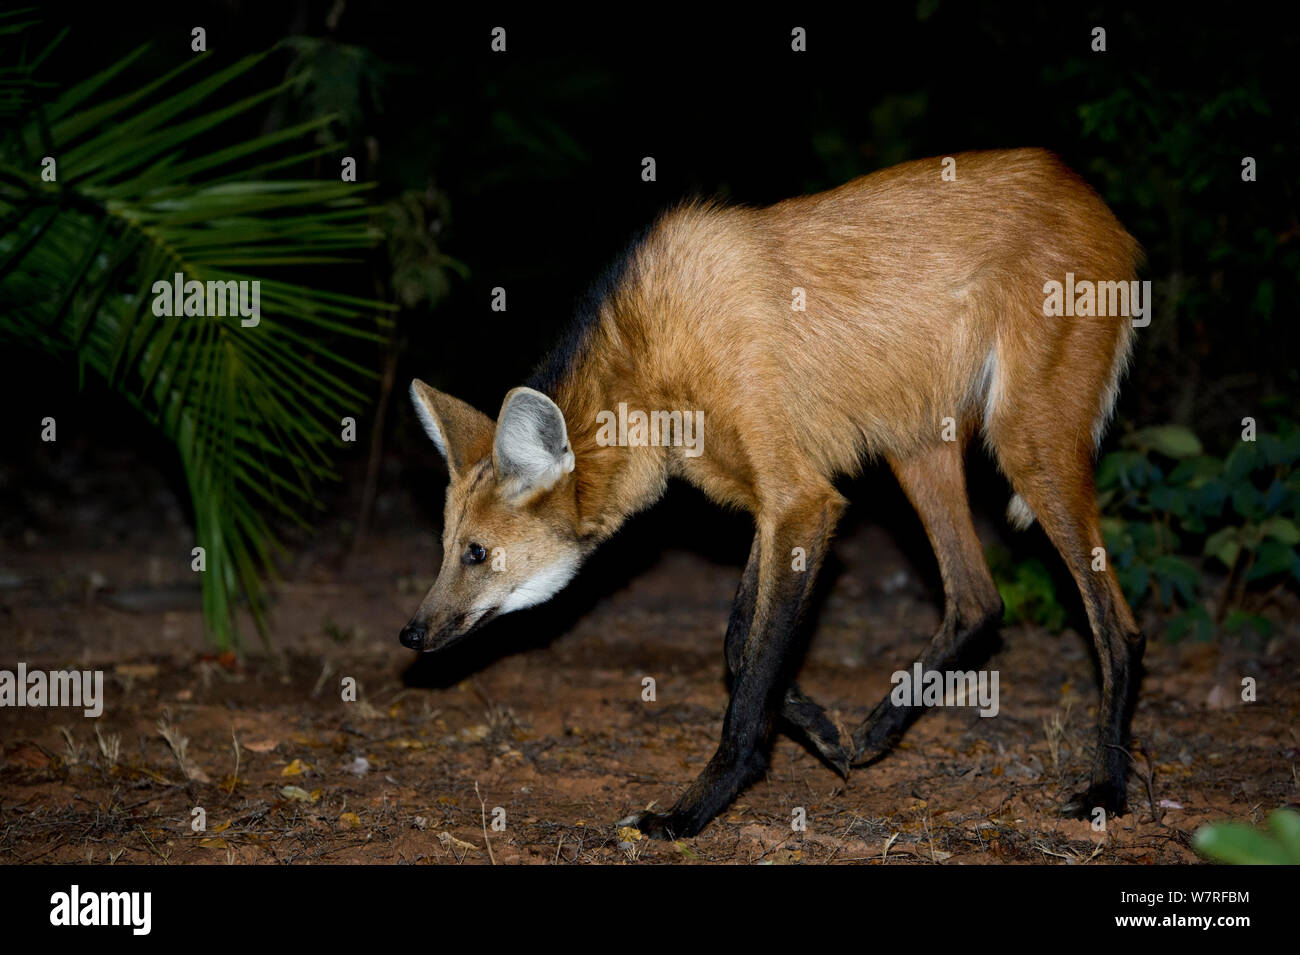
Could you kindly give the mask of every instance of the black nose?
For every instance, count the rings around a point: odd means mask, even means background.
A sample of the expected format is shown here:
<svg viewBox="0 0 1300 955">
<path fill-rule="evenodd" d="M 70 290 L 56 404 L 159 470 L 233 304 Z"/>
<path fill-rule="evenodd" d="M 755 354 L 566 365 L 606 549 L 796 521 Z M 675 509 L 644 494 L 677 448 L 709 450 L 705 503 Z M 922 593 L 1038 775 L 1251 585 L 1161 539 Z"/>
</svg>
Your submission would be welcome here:
<svg viewBox="0 0 1300 955">
<path fill-rule="evenodd" d="M 403 647 L 415 650 L 423 650 L 427 633 L 424 627 L 412 624 L 408 624 L 401 632 L 399 636 L 399 641 Z"/>
</svg>

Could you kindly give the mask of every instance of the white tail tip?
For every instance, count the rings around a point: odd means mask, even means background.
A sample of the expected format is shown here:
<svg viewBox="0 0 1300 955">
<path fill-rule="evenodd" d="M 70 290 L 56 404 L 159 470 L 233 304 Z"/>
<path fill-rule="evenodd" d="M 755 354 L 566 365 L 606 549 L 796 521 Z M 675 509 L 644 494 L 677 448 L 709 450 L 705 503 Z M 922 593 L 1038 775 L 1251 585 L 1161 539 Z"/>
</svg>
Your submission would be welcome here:
<svg viewBox="0 0 1300 955">
<path fill-rule="evenodd" d="M 1016 530 L 1024 530 L 1030 527 L 1036 520 L 1036 515 L 1025 499 L 1018 494 L 1014 494 L 1009 503 L 1007 510 L 1007 520 Z"/>
</svg>

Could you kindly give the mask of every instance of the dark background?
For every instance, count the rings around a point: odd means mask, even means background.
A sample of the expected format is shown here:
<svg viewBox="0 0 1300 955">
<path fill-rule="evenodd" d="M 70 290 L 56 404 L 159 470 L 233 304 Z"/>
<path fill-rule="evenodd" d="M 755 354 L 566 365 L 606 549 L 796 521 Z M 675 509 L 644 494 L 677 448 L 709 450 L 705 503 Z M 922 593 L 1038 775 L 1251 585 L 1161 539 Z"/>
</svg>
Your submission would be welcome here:
<svg viewBox="0 0 1300 955">
<path fill-rule="evenodd" d="M 1036 145 L 1056 150 L 1098 188 L 1149 253 L 1145 277 L 1157 282 L 1156 324 L 1141 340 L 1161 338 L 1173 364 L 1140 362 L 1121 405 L 1129 414 L 1232 418 L 1264 395 L 1295 392 L 1287 351 L 1295 315 L 1297 246 L 1294 88 L 1296 33 L 1268 17 L 1097 7 L 1068 12 L 1053 5 L 899 4 L 864 12 L 711 15 L 612 9 L 579 17 L 467 14 L 430 4 L 348 3 L 332 32 L 325 25 L 330 3 L 237 3 L 69 5 L 45 16 L 73 28 L 51 63 L 51 74 L 78 78 L 147 41 L 153 46 L 134 74 L 162 73 L 189 52 L 189 28 L 204 25 L 210 51 L 224 59 L 264 50 L 291 35 L 326 37 L 368 51 L 367 65 L 319 95 L 328 103 L 355 100 L 360 113 L 338 133 L 385 196 L 431 183 L 448 201 L 439 245 L 469 269 L 437 310 L 412 322 L 411 368 L 490 409 L 525 374 L 568 316 L 573 301 L 630 234 L 675 200 L 696 193 L 758 204 L 828 187 L 898 161 L 965 150 Z M 310 113 L 314 100 L 286 95 L 261 118 L 263 130 Z M 287 51 L 270 57 L 260 78 L 273 83 L 288 66 Z M 808 28 L 808 53 L 790 52 L 790 27 Z M 492 26 L 508 28 L 508 53 L 489 52 Z M 1240 157 L 1257 158 L 1259 182 L 1240 182 Z M 657 160 L 658 182 L 641 182 L 640 159 L 649 154 Z M 490 288 L 507 288 L 509 311 L 489 311 Z M 1107 28 L 1107 52 L 1090 52 L 1091 28 Z M 1201 392 L 1182 383 L 1189 379 L 1235 382 Z M 1212 261 L 1220 243 L 1248 262 Z M 1256 307 L 1263 280 L 1272 282 L 1270 309 Z M 1106 113 L 1095 131 L 1081 113 Z M 1212 116 L 1205 109 L 1226 95 L 1230 100 Z M 376 145 L 377 162 L 367 160 L 366 137 Z"/>
<path fill-rule="evenodd" d="M 405 383 L 416 375 L 494 414 L 506 390 L 522 381 L 569 318 L 575 299 L 631 234 L 672 202 L 695 193 L 756 205 L 827 187 L 903 160 L 973 149 L 1035 145 L 1054 149 L 1095 186 L 1145 248 L 1156 298 L 1153 325 L 1142 331 L 1109 443 L 1131 427 L 1173 422 L 1192 425 L 1212 451 L 1237 440 L 1242 416 L 1292 412 L 1298 385 L 1293 357 L 1300 255 L 1293 96 L 1297 51 L 1296 32 L 1268 15 L 1045 5 L 902 4 L 862 10 L 715 13 L 614 7 L 573 17 L 451 10 L 435 4 L 230 3 L 70 5 L 43 13 L 51 27 L 72 27 L 47 70 L 71 83 L 147 42 L 151 50 L 123 79 L 136 84 L 190 56 L 190 28 L 203 25 L 218 64 L 296 37 L 316 38 L 311 83 L 282 95 L 256 116 L 213 134 L 212 147 L 336 110 L 338 155 L 358 156 L 361 179 L 378 182 L 377 203 L 417 190 L 429 197 L 437 249 L 460 265 L 436 270 L 437 291 L 401 310 L 393 407 L 385 422 L 383 484 L 416 488 L 433 528 L 440 508 L 440 464 L 405 405 Z M 173 451 L 93 380 L 79 384 L 76 368 L 13 350 L 0 356 L 0 391 L 7 405 L 76 412 L 79 432 L 180 479 Z M 328 279 L 360 295 L 391 287 L 382 248 L 370 262 Z M 994 515 L 1005 505 L 1006 487 L 976 451 L 976 506 Z M 345 450 L 338 508 L 354 508 L 368 444 Z M 294 54 L 281 48 L 241 82 L 251 93 L 289 76 Z M 886 500 L 868 516 L 911 524 L 890 481 L 875 473 L 864 492 Z M 349 343 L 354 357 L 375 369 L 384 363 L 380 349 Z M 1239 163 L 1248 154 L 1258 161 L 1258 182 L 1242 183 Z M 490 30 L 507 27 L 508 53 L 490 52 Z M 807 28 L 808 52 L 790 51 L 790 29 Z M 491 288 L 507 289 L 508 312 L 490 311 Z M 41 451 L 15 435 L 4 443 L 21 457 Z M 1093 26 L 1107 29 L 1107 52 L 1090 51 Z M 656 159 L 658 182 L 641 181 L 641 158 Z M 29 436 L 28 419 L 6 414 L 6 426 Z M 299 174 L 336 176 L 333 159 Z M 744 555 L 746 534 L 719 528 Z"/>
<path fill-rule="evenodd" d="M 1191 863 L 1195 830 L 1223 817 L 1258 825 L 1269 808 L 1295 804 L 1300 555 L 1300 431 L 1295 343 L 1300 270 L 1295 84 L 1298 32 L 1266 9 L 942 2 L 708 10 L 625 4 L 582 13 L 382 2 L 159 2 L 69 3 L 34 10 L 28 36 L 0 30 L 0 71 L 68 31 L 36 78 L 54 95 L 149 48 L 82 108 L 87 113 L 189 62 L 184 85 L 271 50 L 258 66 L 182 112 L 171 129 L 188 161 L 333 113 L 322 157 L 270 177 L 337 183 L 340 157 L 356 156 L 380 241 L 349 264 L 310 268 L 247 264 L 248 277 L 296 281 L 303 296 L 335 290 L 396 304 L 387 344 L 296 325 L 304 362 L 334 348 L 376 375 L 356 378 L 368 404 L 339 391 L 244 418 L 255 438 L 319 424 L 340 480 L 312 482 L 301 528 L 273 515 L 243 542 L 287 544 L 271 570 L 204 532 L 197 514 L 235 515 L 289 465 L 247 469 L 235 494 L 191 493 L 194 475 L 231 477 L 238 455 L 213 453 L 182 473 L 183 438 L 131 407 L 133 371 L 113 377 L 95 349 L 39 347 L 81 237 L 112 216 L 94 200 L 59 216 L 74 225 L 4 276 L 19 232 L 0 239 L 0 653 L 53 666 L 111 666 L 112 706 L 99 726 L 126 741 L 119 761 L 96 732 L 34 707 L 9 712 L 0 738 L 0 858 L 28 863 L 486 861 L 435 836 L 487 842 L 483 809 L 508 801 L 512 836 L 495 840 L 498 861 L 628 862 L 612 820 L 679 790 L 711 754 L 727 693 L 720 639 L 753 529 L 683 485 L 619 533 L 552 602 L 502 619 L 446 654 L 412 655 L 396 638 L 437 573 L 445 468 L 408 407 L 405 384 L 416 375 L 494 414 L 570 319 L 575 301 L 630 235 L 691 193 L 756 204 L 828 187 L 904 160 L 984 148 L 1049 147 L 1085 176 L 1144 247 L 1155 299 L 1097 467 L 1107 549 L 1148 641 L 1130 816 L 1104 839 L 1055 813 L 1088 771 L 1097 671 L 1077 589 L 1039 528 L 1012 534 L 1002 518 L 1010 491 L 977 443 L 969 452 L 976 524 L 1007 609 L 1004 644 L 983 646 L 1015 701 L 995 722 L 957 711 L 922 719 L 896 754 L 843 785 L 793 741 L 777 739 L 770 776 L 692 844 L 641 843 L 642 861 L 770 861 L 802 844 L 803 861 L 932 863 L 936 846 L 962 863 Z M 873 466 L 843 490 L 852 503 L 824 572 L 801 684 L 855 726 L 941 623 L 943 591 L 924 531 L 885 467 Z M 0 123 L 0 207 L 24 192 L 49 205 L 77 201 L 76 186 L 46 189 Z M 121 307 L 136 281 L 112 282 L 109 259 L 80 289 Z M 327 692 L 329 675 L 356 674 L 373 721 Z M 288 760 L 310 762 L 314 808 L 284 794 Z M 187 837 L 193 805 L 229 821 L 217 845 Z M 285 91 L 215 128 L 201 118 L 288 81 Z M 807 805 L 827 840 L 788 840 L 792 805 Z M 1200 438 L 1205 454 L 1152 447 L 1151 429 Z M 195 780 L 161 729 L 168 721 L 210 779 Z M 106 161 L 126 138 L 109 122 L 93 133 Z M 178 86 L 112 115 L 132 117 L 192 87 Z M 661 676 L 659 709 L 642 705 L 640 676 Z M 356 415 L 358 442 L 335 440 L 340 415 Z M 194 544 L 211 545 L 201 581 L 189 561 Z M 1259 680 L 1258 702 L 1238 702 L 1243 674 Z M 339 764 L 366 752 L 375 764 L 364 777 Z M 192 27 L 206 28 L 208 54 L 194 63 Z M 490 52 L 490 30 L 507 27 L 508 53 Z M 794 25 L 808 29 L 808 53 L 789 50 Z M 42 417 L 58 419 L 58 442 L 39 439 Z M 1259 421 L 1260 442 L 1241 441 L 1244 416 Z M 1258 161 L 1258 182 L 1241 181 L 1242 156 Z M 261 646 L 249 624 L 260 606 L 268 623 Z M 656 158 L 658 182 L 641 181 L 642 157 Z M 508 312 L 490 311 L 495 286 L 508 290 Z M 1106 28 L 1107 52 L 1090 50 L 1094 26 Z M 1243 541 L 1227 560 L 1211 540 Z M 362 307 L 357 328 L 378 327 Z"/>
</svg>

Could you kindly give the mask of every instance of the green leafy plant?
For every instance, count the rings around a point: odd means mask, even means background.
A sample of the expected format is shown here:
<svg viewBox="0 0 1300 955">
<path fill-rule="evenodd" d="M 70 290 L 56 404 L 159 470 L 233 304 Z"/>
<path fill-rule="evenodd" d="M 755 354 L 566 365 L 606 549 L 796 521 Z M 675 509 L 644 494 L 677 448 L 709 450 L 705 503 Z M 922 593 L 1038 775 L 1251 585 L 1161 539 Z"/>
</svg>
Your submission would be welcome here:
<svg viewBox="0 0 1300 955">
<path fill-rule="evenodd" d="M 6 345 L 41 349 L 77 365 L 80 377 L 98 376 L 174 443 L 185 472 L 196 524 L 196 543 L 207 551 L 202 603 L 210 636 L 221 649 L 239 641 L 235 608 L 241 592 L 263 637 L 267 594 L 264 583 L 281 551 L 270 515 L 307 525 L 302 512 L 316 503 L 318 482 L 335 476 L 329 462 L 340 445 L 340 418 L 364 408 L 369 396 L 359 385 L 374 371 L 346 353 L 360 341 L 384 341 L 378 304 L 325 287 L 337 266 L 380 239 L 361 185 L 337 181 L 265 178 L 325 153 L 329 146 L 294 152 L 293 144 L 325 128 L 334 117 L 325 116 L 247 140 L 214 144 L 213 134 L 287 88 L 285 83 L 221 105 L 209 104 L 266 55 L 246 57 L 212 72 L 210 54 L 196 55 L 139 87 L 108 95 L 145 51 L 143 47 L 47 102 L 33 75 L 48 51 L 0 71 L 0 109 L 9 112 L 0 156 L 0 338 Z M 261 317 L 256 327 L 242 327 L 239 316 L 154 316 L 152 284 L 177 274 L 198 282 L 260 281 Z M 0 36 L 21 34 L 28 23 L 12 16 L 0 20 Z M 321 279 L 321 285 L 300 281 L 304 269 Z"/>
<path fill-rule="evenodd" d="M 1000 546 L 989 547 L 986 554 L 1004 605 L 1004 622 L 1027 622 L 1042 626 L 1053 632 L 1058 632 L 1066 625 L 1067 611 L 1056 597 L 1055 583 L 1046 566 L 1037 557 L 1015 561 L 1010 551 Z"/>
<path fill-rule="evenodd" d="M 1296 528 L 1300 507 L 1300 427 L 1284 422 L 1279 433 L 1260 433 L 1254 441 L 1240 441 L 1224 459 L 1205 454 L 1197 437 L 1188 429 L 1171 425 L 1137 431 L 1123 438 L 1124 449 L 1103 457 L 1096 478 L 1106 547 L 1130 603 L 1136 607 L 1147 601 L 1173 614 L 1168 633 L 1175 639 L 1188 635 L 1209 639 L 1218 623 L 1231 632 L 1249 628 L 1265 636 L 1271 629 L 1267 618 L 1251 609 L 1247 588 L 1286 579 L 1300 580 L 1300 529 Z M 1219 565 L 1228 574 L 1214 600 L 1217 618 L 1209 610 L 1204 571 L 1206 563 Z"/>
<path fill-rule="evenodd" d="M 1241 865 L 1300 865 L 1300 812 L 1288 809 L 1278 809 L 1271 813 L 1267 832 L 1240 823 L 1224 822 L 1202 827 L 1193 837 L 1193 847 L 1204 856 L 1222 862 Z"/>
<path fill-rule="evenodd" d="M 1230 634 L 1249 630 L 1268 637 L 1273 625 L 1261 612 L 1269 590 L 1300 578 L 1300 427 L 1281 419 L 1277 431 L 1239 442 L 1225 458 L 1208 455 L 1192 430 L 1171 424 L 1134 431 L 1121 440 L 1121 449 L 1102 457 L 1095 476 L 1106 551 L 1132 607 L 1149 605 L 1169 615 L 1168 637 L 1209 639 L 1221 628 Z M 1047 569 L 1035 558 L 1016 561 L 1005 549 L 991 548 L 988 556 L 1004 602 L 1007 622 L 1028 621 L 1058 631 L 1066 619 Z M 1225 575 L 1216 594 L 1209 591 L 1210 574 L 1217 569 Z"/>
</svg>

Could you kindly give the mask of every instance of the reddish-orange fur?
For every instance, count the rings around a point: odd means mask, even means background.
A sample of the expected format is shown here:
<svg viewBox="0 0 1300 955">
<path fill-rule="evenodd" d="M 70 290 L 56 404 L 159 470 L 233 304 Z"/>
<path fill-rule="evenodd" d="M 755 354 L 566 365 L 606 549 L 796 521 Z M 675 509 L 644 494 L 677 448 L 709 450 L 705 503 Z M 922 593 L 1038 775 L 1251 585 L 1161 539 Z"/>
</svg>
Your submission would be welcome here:
<svg viewBox="0 0 1300 955">
<path fill-rule="evenodd" d="M 546 565 L 545 526 L 552 526 L 557 548 L 577 540 L 584 555 L 632 515 L 657 500 L 670 477 L 686 478 L 720 503 L 749 510 L 757 521 L 751 592 L 737 601 L 733 672 L 769 672 L 785 646 L 772 632 L 792 625 L 844 502 L 831 483 L 875 455 L 886 458 L 916 507 L 938 555 L 948 601 L 943 625 L 922 659 L 930 666 L 950 665 L 970 636 L 1000 616 L 1001 604 L 970 522 L 962 466 L 965 443 L 979 432 L 1020 498 L 1019 514 L 1037 516 L 1079 584 L 1095 635 L 1103 679 L 1102 728 L 1089 799 L 1122 811 L 1124 708 L 1131 691 L 1128 661 L 1140 654 L 1140 636 L 1111 569 L 1093 570 L 1094 548 L 1102 547 L 1092 483 L 1092 452 L 1112 406 L 1133 333 L 1129 318 L 1044 317 L 1044 284 L 1054 280 L 1128 281 L 1134 277 L 1139 248 L 1093 191 L 1050 153 L 1033 149 L 957 154 L 955 181 L 945 181 L 939 158 L 905 163 L 824 192 L 757 209 L 690 202 L 663 215 L 636 250 L 550 392 L 564 419 L 576 464 L 571 472 L 524 500 L 504 501 L 488 481 L 452 481 L 446 513 L 481 536 L 513 540 L 528 526 L 528 559 Z M 597 416 L 623 402 L 633 409 L 700 409 L 707 424 L 702 456 L 688 457 L 682 448 L 601 446 Z M 667 817 L 640 820 L 651 829 L 694 829 L 718 809 L 715 790 L 734 789 L 754 771 L 733 761 L 710 769 Z M 852 740 L 858 762 L 883 753 L 908 720 L 881 704 Z M 484 417 L 464 429 L 480 473 L 487 467 L 493 422 Z M 825 757 L 841 767 L 838 744 L 822 723 L 808 731 Z M 806 578 L 790 582 L 793 548 L 809 553 Z M 425 402 L 436 419 L 443 397 L 431 390 Z M 792 310 L 796 288 L 805 290 L 806 311 Z M 453 534 L 448 549 L 466 546 Z"/>
</svg>

